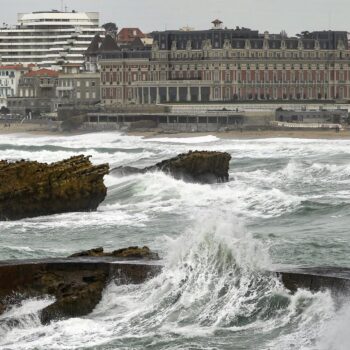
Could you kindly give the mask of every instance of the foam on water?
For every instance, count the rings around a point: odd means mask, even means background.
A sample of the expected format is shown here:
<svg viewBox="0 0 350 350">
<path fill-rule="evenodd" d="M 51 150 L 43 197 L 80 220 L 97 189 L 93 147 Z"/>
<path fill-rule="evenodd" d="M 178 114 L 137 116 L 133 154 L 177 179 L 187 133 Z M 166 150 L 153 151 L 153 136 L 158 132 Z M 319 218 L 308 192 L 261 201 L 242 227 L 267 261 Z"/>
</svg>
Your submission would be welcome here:
<svg viewBox="0 0 350 350">
<path fill-rule="evenodd" d="M 206 136 L 194 137 L 179 138 L 177 137 L 169 138 L 170 137 L 164 138 L 149 138 L 144 140 L 147 142 L 164 143 L 168 143 L 173 144 L 171 143 L 178 144 L 176 143 L 183 144 L 196 144 L 209 143 L 214 142 L 219 140 L 220 139 L 215 136 L 210 135 Z"/>
<path fill-rule="evenodd" d="M 105 291 L 103 299 L 92 314 L 84 318 L 55 322 L 47 327 L 38 324 L 38 310 L 46 305 L 37 300 L 25 302 L 12 316 L 23 321 L 19 325 L 1 329 L 0 349 L 92 349 L 96 350 L 125 349 L 215 349 L 232 349 L 232 344 L 241 349 L 344 350 L 348 341 L 346 327 L 349 323 L 349 313 L 346 307 L 338 312 L 335 302 L 329 294 L 303 291 L 290 295 L 275 277 L 265 272 L 273 262 L 293 265 L 350 264 L 348 228 L 350 197 L 350 141 L 279 139 L 253 140 L 223 140 L 212 136 L 168 139 L 131 137 L 117 133 L 96 133 L 76 136 L 40 136 L 6 135 L 1 137 L 0 158 L 29 159 L 51 162 L 82 153 L 91 154 L 93 163 L 109 162 L 111 166 L 128 165 L 143 167 L 190 150 L 216 150 L 229 152 L 233 158 L 230 170 L 231 181 L 225 184 L 211 185 L 189 184 L 158 172 L 123 177 L 107 176 L 108 196 L 95 213 L 72 213 L 0 223 L 0 257 L 5 258 L 29 258 L 52 256 L 66 256 L 78 250 L 101 246 L 112 249 L 130 245 L 150 245 L 165 257 L 165 268 L 161 275 L 141 286 L 119 286 L 113 283 Z"/>
<path fill-rule="evenodd" d="M 198 213 L 196 222 L 187 229 L 185 233 L 176 239 L 166 238 L 168 248 L 166 253 L 164 270 L 159 276 L 140 286 L 129 285 L 121 286 L 111 283 L 104 293 L 103 298 L 92 314 L 85 318 L 56 322 L 48 326 L 28 325 L 10 330 L 0 341 L 0 345 L 7 349 L 84 349 L 144 349 L 145 347 L 175 349 L 180 345 L 193 342 L 203 349 L 210 349 L 216 344 L 222 344 L 222 348 L 228 348 L 240 341 L 242 336 L 255 333 L 254 339 L 248 337 L 245 341 L 249 349 L 297 349 L 315 344 L 321 326 L 335 314 L 334 303 L 328 293 L 313 294 L 306 291 L 300 291 L 292 296 L 285 290 L 276 277 L 266 271 L 272 266 L 265 246 L 255 240 L 244 228 L 236 218 L 227 212 L 209 211 Z"/>
</svg>

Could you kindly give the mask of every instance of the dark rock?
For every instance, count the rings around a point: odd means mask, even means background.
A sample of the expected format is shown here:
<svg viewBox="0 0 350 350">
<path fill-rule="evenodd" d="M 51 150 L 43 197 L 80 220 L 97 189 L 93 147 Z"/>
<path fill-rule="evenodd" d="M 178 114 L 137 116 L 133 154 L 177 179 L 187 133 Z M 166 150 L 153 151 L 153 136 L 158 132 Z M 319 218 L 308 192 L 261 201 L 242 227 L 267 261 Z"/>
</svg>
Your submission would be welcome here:
<svg viewBox="0 0 350 350">
<path fill-rule="evenodd" d="M 286 288 L 292 292 L 295 292 L 301 288 L 316 292 L 327 289 L 336 294 L 348 294 L 350 291 L 350 269 L 337 267 L 325 267 L 321 268 L 302 268 L 283 271 L 279 271 L 277 274 Z"/>
<path fill-rule="evenodd" d="M 68 257 L 70 258 L 77 257 L 98 257 L 105 256 L 104 249 L 101 247 L 97 248 L 96 248 L 89 250 L 83 251 L 76 253 L 75 253 Z"/>
<path fill-rule="evenodd" d="M 118 259 L 109 257 L 83 257 L 79 258 L 54 259 L 19 261 L 7 261 L 0 263 L 0 316 L 8 306 L 27 298 L 36 297 L 51 296 L 55 298 L 55 302 L 43 309 L 40 314 L 41 323 L 47 324 L 53 320 L 84 316 L 92 312 L 101 299 L 104 288 L 112 280 L 120 284 L 130 283 L 139 284 L 154 276 L 160 272 L 161 267 L 150 263 L 130 263 L 126 261 L 118 264 Z"/>
<path fill-rule="evenodd" d="M 225 152 L 192 151 L 185 154 L 181 154 L 171 159 L 165 160 L 153 166 L 142 169 L 131 167 L 119 167 L 112 170 L 113 173 L 123 175 L 143 174 L 149 171 L 155 171 L 159 170 L 171 175 L 175 178 L 191 182 L 207 183 L 226 182 L 229 180 L 229 163 L 231 159 L 231 155 Z"/>
<path fill-rule="evenodd" d="M 19 298 L 41 297 L 47 295 L 55 297 L 56 301 L 42 310 L 40 316 L 42 322 L 46 324 L 54 320 L 72 317 L 81 317 L 91 313 L 101 299 L 103 290 L 110 281 L 119 284 L 140 284 L 160 273 L 163 267 L 149 262 L 135 262 L 125 261 L 135 248 L 126 248 L 115 252 L 116 255 L 126 256 L 126 258 L 100 257 L 94 255 L 63 259 L 54 259 L 0 262 L 0 316 L 9 306 L 19 302 Z M 306 288 L 312 291 L 328 289 L 337 294 L 348 295 L 350 288 L 350 269 L 342 268 L 321 268 L 317 269 L 301 269 L 293 271 L 271 271 L 271 276 L 279 276 L 284 286 L 293 293 L 299 288 Z M 97 248 L 83 253 L 90 254 L 101 254 L 101 248 Z M 16 324 L 16 320 L 6 320 L 11 324 Z"/>
<path fill-rule="evenodd" d="M 160 259 L 157 253 L 151 251 L 148 247 L 144 246 L 143 248 L 139 247 L 135 246 L 135 247 L 124 248 L 122 249 L 116 250 L 110 253 L 104 252 L 104 248 L 97 248 L 89 250 L 76 253 L 70 256 L 70 258 L 75 257 L 111 257 L 120 258 L 135 259 L 140 260 L 138 259 L 158 260 Z"/>
<path fill-rule="evenodd" d="M 31 217 L 61 213 L 65 212 L 86 211 L 96 210 L 98 206 L 105 198 L 107 190 L 102 178 L 109 172 L 109 168 L 108 164 L 94 166 L 86 156 L 81 155 L 72 158 L 48 165 L 48 164 L 29 161 L 20 161 L 16 162 L 0 161 L 0 220 L 15 220 L 27 217 Z"/>
</svg>

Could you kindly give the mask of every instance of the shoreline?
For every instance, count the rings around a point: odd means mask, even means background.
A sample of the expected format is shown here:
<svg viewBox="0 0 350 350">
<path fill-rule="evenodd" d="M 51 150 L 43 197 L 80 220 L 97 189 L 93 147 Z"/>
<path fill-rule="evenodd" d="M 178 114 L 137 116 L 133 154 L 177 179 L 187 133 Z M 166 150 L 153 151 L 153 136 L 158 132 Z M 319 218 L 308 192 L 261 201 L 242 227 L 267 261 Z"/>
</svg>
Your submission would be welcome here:
<svg viewBox="0 0 350 350">
<path fill-rule="evenodd" d="M 185 138 L 202 137 L 211 135 L 221 139 L 246 139 L 244 140 L 255 139 L 284 138 L 315 139 L 344 140 L 350 139 L 350 129 L 341 130 L 338 134 L 333 128 L 328 130 L 316 129 L 289 130 L 285 129 L 267 129 L 261 130 L 257 128 L 256 130 L 236 130 L 219 132 L 215 131 L 211 132 L 168 132 L 157 129 L 153 130 L 141 131 L 134 130 L 124 132 L 128 136 L 136 136 L 143 137 L 147 139 L 152 138 L 167 138 L 172 139 Z M 0 135 L 23 134 L 23 136 L 27 135 L 50 136 L 71 136 L 80 135 L 98 132 L 116 132 L 120 133 L 120 131 L 110 130 L 98 131 L 100 130 L 79 130 L 72 132 L 66 132 L 58 131 L 55 126 L 44 123 L 12 123 L 10 127 L 5 127 L 3 122 L 0 122 Z"/>
<path fill-rule="evenodd" d="M 127 132 L 127 136 L 141 136 L 147 139 L 152 138 L 186 138 L 201 137 L 210 135 L 218 137 L 220 139 L 238 139 L 247 140 L 252 139 L 287 138 L 310 139 L 340 140 L 343 139 L 345 140 L 350 139 L 350 130 L 346 129 L 337 133 L 335 130 L 319 130 L 315 129 L 307 130 L 282 130 L 270 129 L 268 130 L 248 130 L 238 131 L 214 132 L 194 132 L 196 133 L 188 132 L 170 133 L 155 131 L 149 131 L 141 132 L 135 131 Z"/>
</svg>

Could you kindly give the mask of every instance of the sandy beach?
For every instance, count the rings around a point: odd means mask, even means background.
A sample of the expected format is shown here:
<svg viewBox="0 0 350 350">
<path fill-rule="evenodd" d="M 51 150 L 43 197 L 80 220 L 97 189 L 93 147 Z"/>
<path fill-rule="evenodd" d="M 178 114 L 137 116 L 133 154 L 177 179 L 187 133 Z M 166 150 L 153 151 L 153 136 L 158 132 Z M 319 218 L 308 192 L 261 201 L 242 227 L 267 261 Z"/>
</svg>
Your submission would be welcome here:
<svg viewBox="0 0 350 350">
<path fill-rule="evenodd" d="M 322 129 L 294 130 L 278 129 L 258 130 L 238 130 L 222 132 L 187 132 L 169 133 L 160 130 L 148 131 L 131 131 L 127 132 L 127 135 L 132 136 L 139 136 L 147 138 L 186 138 L 212 135 L 222 139 L 254 139 L 277 138 L 290 138 L 313 139 L 350 139 L 350 129 L 343 130 L 337 133 L 335 130 L 320 130 Z M 93 132 L 92 130 L 86 131 L 82 130 L 75 132 L 69 133 L 58 131 L 55 124 L 49 124 L 45 122 L 29 122 L 21 123 L 17 122 L 9 124 L 2 121 L 0 123 L 0 135 L 13 134 L 25 134 L 48 135 L 61 135 L 63 136 L 89 133 Z M 104 132 L 113 132 L 113 130 Z"/>
<path fill-rule="evenodd" d="M 40 123 L 32 122 L 27 122 L 23 123 L 17 122 L 9 122 L 1 121 L 0 124 L 0 135 L 13 134 L 27 133 L 30 134 L 56 134 L 59 132 L 55 131 L 55 126 L 51 124 L 49 125 L 48 123 L 44 122 Z"/>
<path fill-rule="evenodd" d="M 219 138 L 226 139 L 254 139 L 277 138 L 290 138 L 313 139 L 350 139 L 350 128 L 337 133 L 335 130 L 322 130 L 318 129 L 302 130 L 283 130 L 271 129 L 269 130 L 252 130 L 238 131 L 216 132 L 194 133 L 170 133 L 154 131 L 146 132 L 136 132 L 138 131 L 128 132 L 128 135 L 133 136 L 142 136 L 148 138 L 177 138 L 196 137 L 209 135 L 213 135 Z"/>
</svg>

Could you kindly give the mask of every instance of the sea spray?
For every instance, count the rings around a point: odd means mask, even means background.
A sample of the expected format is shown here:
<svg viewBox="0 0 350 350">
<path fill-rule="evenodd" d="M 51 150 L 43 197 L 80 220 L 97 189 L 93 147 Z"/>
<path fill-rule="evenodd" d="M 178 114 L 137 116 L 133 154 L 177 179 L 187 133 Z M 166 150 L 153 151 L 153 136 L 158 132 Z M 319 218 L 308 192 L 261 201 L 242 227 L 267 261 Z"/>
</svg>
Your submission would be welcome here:
<svg viewBox="0 0 350 350">
<path fill-rule="evenodd" d="M 36 322 L 9 330 L 5 338 L 0 341 L 0 345 L 7 349 L 94 349 L 142 349 L 149 347 L 156 349 L 174 349 L 190 347 L 205 349 L 211 349 L 219 344 L 223 350 L 243 340 L 248 349 L 300 349 L 305 346 L 310 347 L 315 343 L 322 323 L 334 314 L 333 300 L 327 292 L 314 294 L 302 290 L 293 295 L 286 291 L 276 276 L 268 271 L 271 267 L 267 246 L 256 240 L 230 211 L 222 210 L 205 210 L 193 212 L 194 222 L 177 238 L 165 237 L 166 245 L 164 261 L 165 266 L 161 274 L 142 285 L 118 285 L 117 281 L 110 284 L 104 293 L 103 298 L 92 314 L 84 319 L 74 319 L 56 322 L 48 326 L 39 326 Z"/>
<path fill-rule="evenodd" d="M 349 266 L 349 169 L 350 141 L 279 139 L 257 140 L 201 139 L 195 138 L 157 141 L 124 135 L 115 132 L 70 136 L 2 136 L 0 150 L 2 157 L 27 158 L 50 162 L 58 161 L 65 156 L 85 152 L 93 155 L 93 163 L 109 162 L 113 165 L 130 165 L 142 167 L 193 149 L 228 151 L 233 157 L 230 171 L 231 183 L 207 186 L 187 184 L 164 174 L 156 173 L 120 178 L 111 175 L 106 180 L 110 195 L 96 213 L 73 213 L 0 224 L 0 259 L 39 258 L 68 255 L 76 251 L 101 246 L 110 250 L 131 245 L 147 245 L 162 252 L 166 262 L 164 273 L 142 286 L 118 286 L 113 283 L 106 289 L 103 300 L 92 314 L 83 319 L 72 319 L 41 326 L 34 320 L 21 327 L 10 327 L 6 332 L 6 338 L 0 336 L 0 348 L 19 350 L 91 349 L 95 350 L 128 349 L 194 349 L 343 350 L 340 344 L 346 344 L 346 317 L 339 316 L 332 297 L 328 292 L 314 293 L 302 290 L 293 295 L 284 289 L 276 278 L 265 272 L 270 260 L 279 265 L 299 266 Z M 161 240 L 165 233 L 170 239 Z"/>
</svg>

